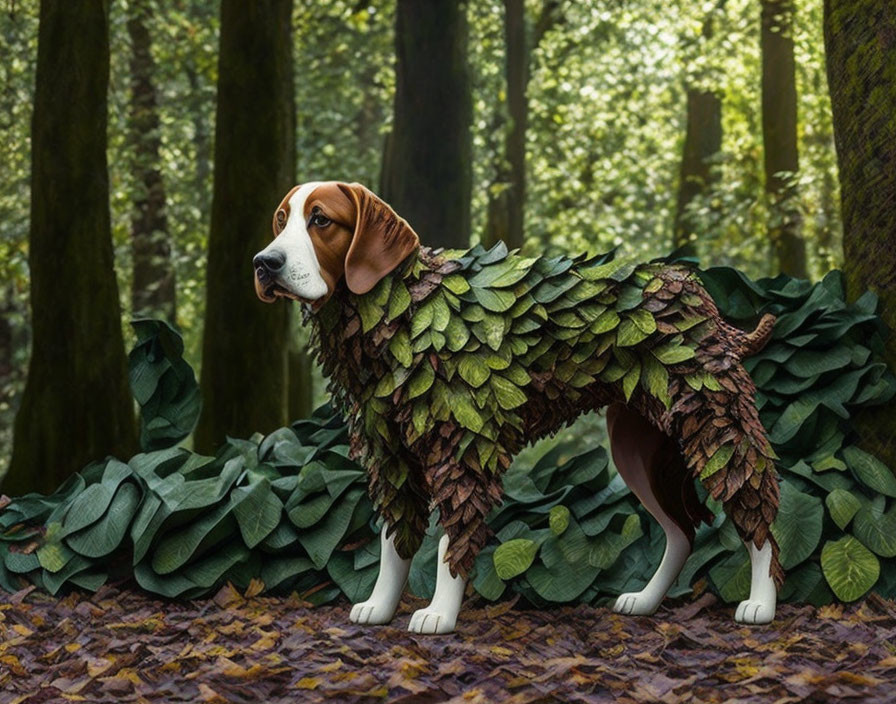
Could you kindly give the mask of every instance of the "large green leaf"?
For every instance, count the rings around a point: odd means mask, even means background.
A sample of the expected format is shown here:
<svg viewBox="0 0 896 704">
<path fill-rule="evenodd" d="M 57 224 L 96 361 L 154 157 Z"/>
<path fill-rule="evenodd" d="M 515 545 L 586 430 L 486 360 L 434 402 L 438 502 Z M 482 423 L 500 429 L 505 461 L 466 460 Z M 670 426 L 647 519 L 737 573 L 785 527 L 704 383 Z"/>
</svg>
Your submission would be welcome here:
<svg viewBox="0 0 896 704">
<path fill-rule="evenodd" d="M 525 572 L 532 564 L 538 549 L 537 543 L 529 539 L 519 538 L 505 542 L 498 546 L 494 553 L 494 564 L 497 575 L 503 580 L 508 580 Z"/>
<path fill-rule="evenodd" d="M 833 521 L 841 530 L 845 528 L 853 518 L 862 505 L 861 501 L 852 493 L 844 489 L 835 488 L 826 496 L 825 501 Z"/>
<path fill-rule="evenodd" d="M 184 346 L 179 331 L 166 321 L 144 318 L 131 321 L 138 338 L 137 344 L 129 355 L 129 378 L 132 391 L 141 408 L 141 421 L 140 444 L 144 450 L 158 449 L 175 445 L 189 435 L 198 420 L 201 404 L 198 386 L 192 369 L 183 358 Z"/>
<path fill-rule="evenodd" d="M 141 498 L 141 492 L 138 486 L 131 482 L 125 482 L 118 489 L 105 514 L 100 520 L 81 530 L 66 535 L 65 542 L 76 552 L 85 557 L 96 558 L 108 555 L 121 546 L 124 538 L 136 514 Z"/>
<path fill-rule="evenodd" d="M 874 491 L 889 497 L 896 497 L 896 478 L 889 468 L 872 455 L 854 446 L 850 446 L 843 449 L 843 454 L 848 466 L 865 485 Z"/>
<path fill-rule="evenodd" d="M 772 532 L 780 547 L 780 559 L 785 570 L 791 569 L 810 557 L 819 543 L 822 534 L 823 506 L 820 498 L 800 491 L 792 484 L 784 482 L 781 487 L 780 502 L 777 518 L 772 526 Z"/>
<path fill-rule="evenodd" d="M 283 503 L 274 493 L 267 478 L 261 478 L 249 486 L 235 488 L 231 494 L 231 500 L 234 505 L 234 512 L 243 540 L 248 548 L 253 548 L 263 540 L 276 528 L 280 521 L 283 513 Z"/>
<path fill-rule="evenodd" d="M 723 600 L 730 603 L 747 599 L 750 593 L 751 573 L 751 565 L 749 556 L 743 547 L 736 552 L 730 555 L 711 569 L 709 573 L 711 578 Z"/>
<path fill-rule="evenodd" d="M 854 601 L 867 593 L 878 579 L 880 572 L 880 564 L 877 558 L 853 536 L 847 535 L 836 541 L 829 541 L 824 545 L 821 555 L 821 565 L 825 578 L 836 596 L 843 601 Z"/>
<path fill-rule="evenodd" d="M 316 568 L 323 569 L 335 549 L 343 539 L 350 524 L 357 504 L 366 492 L 360 487 L 349 490 L 334 506 L 318 524 L 299 533 L 299 541 L 306 551 Z"/>
<path fill-rule="evenodd" d="M 153 552 L 151 563 L 153 571 L 159 575 L 169 574 L 186 564 L 193 556 L 209 546 L 226 538 L 236 523 L 232 515 L 233 507 L 229 502 L 223 502 L 184 529 L 172 530 L 161 539 Z"/>
<path fill-rule="evenodd" d="M 881 557 L 890 558 L 896 557 L 896 504 L 892 505 L 888 511 L 884 511 L 885 501 L 882 496 L 878 496 L 873 501 L 867 502 L 856 512 L 853 523 L 853 533 L 865 546 Z"/>
</svg>

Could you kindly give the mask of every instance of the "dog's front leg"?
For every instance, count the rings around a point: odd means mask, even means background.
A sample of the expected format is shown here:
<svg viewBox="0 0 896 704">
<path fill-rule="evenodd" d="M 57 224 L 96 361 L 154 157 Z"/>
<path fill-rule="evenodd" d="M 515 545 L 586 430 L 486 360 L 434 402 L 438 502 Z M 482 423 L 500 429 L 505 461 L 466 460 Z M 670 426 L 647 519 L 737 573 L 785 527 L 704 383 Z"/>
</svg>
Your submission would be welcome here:
<svg viewBox="0 0 896 704">
<path fill-rule="evenodd" d="M 376 625 L 390 622 L 395 612 L 408 577 L 412 559 L 402 559 L 394 546 L 394 535 L 387 537 L 387 525 L 384 524 L 380 534 L 381 538 L 381 556 L 379 574 L 372 593 L 368 600 L 354 605 L 350 614 L 350 619 L 353 623 Z"/>
<path fill-rule="evenodd" d="M 463 597 L 465 586 L 467 580 L 459 575 L 452 577 L 446 557 L 450 538 L 444 534 L 439 542 L 438 553 L 438 566 L 436 588 L 432 601 L 426 608 L 418 610 L 414 613 L 410 621 L 409 630 L 416 633 L 427 634 L 442 634 L 449 633 L 454 630 Z"/>
<path fill-rule="evenodd" d="M 768 539 L 760 550 L 750 541 L 747 545 L 751 561 L 751 587 L 749 599 L 741 602 L 736 611 L 735 618 L 737 622 L 757 625 L 770 623 L 774 618 L 776 610 L 777 590 L 770 572 L 772 557 L 772 546 Z"/>
</svg>

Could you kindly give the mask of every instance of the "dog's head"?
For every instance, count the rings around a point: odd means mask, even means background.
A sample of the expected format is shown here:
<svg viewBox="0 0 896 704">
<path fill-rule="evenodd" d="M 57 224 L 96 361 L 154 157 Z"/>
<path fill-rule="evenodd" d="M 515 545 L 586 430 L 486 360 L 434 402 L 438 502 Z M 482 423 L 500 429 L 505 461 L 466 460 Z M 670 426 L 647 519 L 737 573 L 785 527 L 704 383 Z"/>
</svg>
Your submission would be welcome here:
<svg viewBox="0 0 896 704">
<path fill-rule="evenodd" d="M 253 258 L 256 294 L 265 302 L 272 302 L 278 297 L 285 297 L 311 304 L 315 310 L 328 299 L 343 275 L 349 290 L 357 294 L 367 293 L 419 246 L 419 239 L 410 226 L 385 203 L 362 185 L 336 182 L 311 182 L 293 188 L 284 198 L 275 212 L 273 220 L 274 241 Z"/>
</svg>

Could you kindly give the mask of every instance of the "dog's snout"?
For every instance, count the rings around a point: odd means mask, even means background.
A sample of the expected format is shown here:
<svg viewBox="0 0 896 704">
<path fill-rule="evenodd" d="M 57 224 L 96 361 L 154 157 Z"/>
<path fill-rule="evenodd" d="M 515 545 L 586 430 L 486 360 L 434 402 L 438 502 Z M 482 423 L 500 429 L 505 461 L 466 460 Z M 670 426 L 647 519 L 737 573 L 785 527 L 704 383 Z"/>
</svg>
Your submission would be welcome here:
<svg viewBox="0 0 896 704">
<path fill-rule="evenodd" d="M 253 264 L 257 272 L 269 276 L 278 274 L 283 268 L 286 262 L 286 256 L 283 252 L 276 250 L 270 251 L 257 254 L 253 259 Z"/>
</svg>

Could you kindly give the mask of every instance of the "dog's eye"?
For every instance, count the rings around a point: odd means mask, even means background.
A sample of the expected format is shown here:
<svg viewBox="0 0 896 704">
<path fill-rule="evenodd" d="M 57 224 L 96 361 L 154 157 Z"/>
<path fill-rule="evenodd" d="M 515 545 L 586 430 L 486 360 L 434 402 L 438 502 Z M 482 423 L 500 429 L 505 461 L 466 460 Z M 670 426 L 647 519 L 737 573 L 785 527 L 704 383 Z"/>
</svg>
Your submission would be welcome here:
<svg viewBox="0 0 896 704">
<path fill-rule="evenodd" d="M 315 212 L 317 213 L 313 213 L 309 221 L 309 226 L 314 226 L 323 228 L 329 225 L 332 221 L 320 212 Z"/>
</svg>

